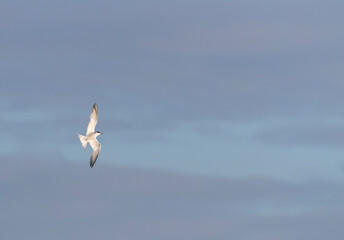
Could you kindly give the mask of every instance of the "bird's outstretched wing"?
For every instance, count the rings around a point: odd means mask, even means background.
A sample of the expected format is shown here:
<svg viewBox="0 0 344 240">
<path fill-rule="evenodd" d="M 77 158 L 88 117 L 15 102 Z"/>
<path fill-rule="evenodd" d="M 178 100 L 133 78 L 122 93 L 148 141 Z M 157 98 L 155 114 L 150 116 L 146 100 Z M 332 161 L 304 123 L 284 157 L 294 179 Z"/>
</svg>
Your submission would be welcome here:
<svg viewBox="0 0 344 240">
<path fill-rule="evenodd" d="M 94 132 L 95 127 L 97 123 L 98 117 L 98 108 L 96 103 L 94 103 L 90 117 L 90 119 L 89 123 L 87 127 L 87 131 L 86 135 L 87 135 Z"/>
<path fill-rule="evenodd" d="M 96 140 L 91 140 L 87 142 L 89 143 L 93 150 L 93 152 L 90 159 L 90 167 L 92 168 L 94 165 L 97 159 L 101 149 L 101 144 Z"/>
</svg>

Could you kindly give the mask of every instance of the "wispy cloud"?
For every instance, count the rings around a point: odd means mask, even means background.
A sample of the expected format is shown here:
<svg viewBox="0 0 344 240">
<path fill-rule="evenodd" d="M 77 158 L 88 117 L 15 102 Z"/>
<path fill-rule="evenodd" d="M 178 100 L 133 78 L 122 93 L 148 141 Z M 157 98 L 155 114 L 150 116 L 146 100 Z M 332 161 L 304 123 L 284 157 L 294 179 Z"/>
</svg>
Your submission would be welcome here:
<svg viewBox="0 0 344 240">
<path fill-rule="evenodd" d="M 344 89 L 342 63 L 344 48 L 341 28 L 343 3 L 336 0 L 324 1 L 295 0 L 289 1 L 225 1 L 221 0 L 207 1 L 130 1 L 122 2 L 96 1 L 51 1 L 35 0 L 34 4 L 20 0 L 2 2 L 0 10 L 0 43 L 3 47 L 0 58 L 0 110 L 4 113 L 0 119 L 0 124 L 3 128 L 0 153 L 10 154 L 52 152 L 75 159 L 83 158 L 76 149 L 78 143 L 74 134 L 85 131 L 91 105 L 97 101 L 99 105 L 99 130 L 104 132 L 102 153 L 108 160 L 122 164 L 141 165 L 210 174 L 265 176 L 287 176 L 290 180 L 304 178 L 311 174 L 341 177 L 335 170 L 341 163 L 341 124 L 331 122 L 330 118 L 343 119 Z M 324 119 L 324 124 L 293 124 L 304 119 Z"/>
<path fill-rule="evenodd" d="M 91 239 L 95 236 L 104 239 L 122 238 L 129 239 L 173 239 L 177 238 L 200 239 L 226 239 L 230 238 L 243 239 L 302 239 L 316 237 L 320 239 L 328 239 L 329 235 L 333 237 L 343 234 L 343 228 L 336 222 L 343 217 L 344 211 L 341 203 L 344 199 L 343 185 L 316 181 L 292 184 L 268 179 L 222 179 L 203 177 L 194 177 L 172 173 L 119 167 L 113 167 L 98 165 L 97 169 L 89 169 L 87 164 L 72 163 L 61 159 L 52 161 L 30 157 L 9 157 L 1 156 L 0 188 L 2 236 L 7 239 L 21 238 L 32 239 L 62 239 L 80 238 Z"/>
<path fill-rule="evenodd" d="M 320 122 L 315 122 L 310 120 L 309 122 L 302 122 L 298 124 L 291 124 L 283 125 L 276 127 L 271 127 L 268 129 L 264 129 L 257 133 L 253 137 L 254 139 L 260 141 L 265 141 L 271 144 L 284 144 L 297 146 L 307 145 L 305 146 L 317 145 L 315 146 L 333 147 L 342 146 L 344 142 L 344 137 L 343 124 L 340 122 L 334 123 L 330 121 Z"/>
</svg>

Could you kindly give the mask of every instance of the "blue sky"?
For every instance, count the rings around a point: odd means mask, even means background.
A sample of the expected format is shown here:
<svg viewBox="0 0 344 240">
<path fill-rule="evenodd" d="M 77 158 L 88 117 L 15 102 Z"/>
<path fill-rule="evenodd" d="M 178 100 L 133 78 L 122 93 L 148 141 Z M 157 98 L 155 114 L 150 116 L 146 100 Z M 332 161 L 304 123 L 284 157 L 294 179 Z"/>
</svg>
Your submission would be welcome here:
<svg viewBox="0 0 344 240">
<path fill-rule="evenodd" d="M 78 186 L 78 179 L 70 172 L 89 167 L 90 148 L 84 153 L 76 134 L 85 132 L 92 104 L 97 101 L 99 109 L 98 130 L 106 133 L 98 138 L 102 144 L 102 151 L 92 172 L 83 172 L 82 179 L 91 174 L 96 184 L 102 184 L 101 173 L 107 176 L 134 171 L 150 181 L 178 181 L 177 188 L 189 183 L 185 178 L 192 178 L 203 183 L 200 191 L 208 191 L 206 184 L 216 181 L 215 189 L 224 189 L 227 183 L 242 188 L 241 181 L 260 182 L 271 194 L 263 202 L 260 195 L 248 196 L 244 193 L 256 188 L 253 183 L 239 195 L 241 200 L 252 196 L 251 204 L 266 209 L 282 223 L 290 218 L 312 219 L 316 222 L 299 229 L 295 225 L 293 239 L 304 239 L 307 229 L 318 225 L 323 214 L 332 219 L 341 218 L 341 206 L 326 207 L 339 199 L 344 171 L 343 77 L 344 35 L 341 30 L 343 2 L 337 1 L 193 1 L 39 1 L 6 1 L 0 4 L 0 80 L 0 122 L 3 127 L 0 155 L 5 171 L 11 173 L 3 177 L 4 194 L 12 180 L 38 192 L 33 185 L 38 181 L 46 181 L 45 170 L 55 177 L 53 187 L 62 188 L 68 183 L 58 181 L 56 175 L 69 170 L 69 180 Z M 249 226 L 266 213 L 253 209 L 248 214 L 245 203 L 239 207 L 223 200 L 219 192 L 211 192 L 215 197 L 204 205 L 216 206 L 220 202 L 219 210 L 212 209 L 202 216 L 213 223 L 239 223 L 220 214 L 223 209 L 236 209 L 238 218 L 242 218 L 241 226 Z M 313 189 L 303 197 L 282 203 L 285 207 L 271 207 L 284 193 L 276 192 L 274 186 L 290 186 L 286 192 L 298 195 L 298 189 Z M 179 238 L 168 231 L 151 235 L 147 225 L 138 236 L 123 231 L 122 239 L 137 239 L 139 235 L 152 239 Z M 222 228 L 210 227 L 211 231 L 203 233 L 204 239 L 240 238 L 222 229 L 228 229 L 226 224 Z M 199 220 L 196 210 L 182 196 L 177 205 L 181 215 L 173 219 L 178 222 L 184 217 L 180 206 L 188 210 L 188 217 Z M 288 237 L 286 229 L 276 226 L 273 232 L 262 226 L 261 240 L 273 235 Z M 157 201 L 163 189 L 152 187 L 153 195 L 142 200 L 138 193 L 145 189 L 128 189 L 141 201 Z M 13 174 L 18 165 L 30 166 L 31 162 L 36 163 L 34 168 L 22 169 L 24 175 L 34 176 L 21 183 L 19 174 Z M 31 194 L 20 190 L 17 196 L 5 196 L 3 200 L 25 206 L 19 199 Z M 191 226 L 183 230 L 175 228 L 188 239 L 201 239 Z M 56 213 L 35 206 L 41 217 L 56 221 Z M 142 215 L 141 209 L 154 210 L 154 206 L 142 206 L 132 212 L 132 219 Z M 78 194 L 70 198 L 74 204 L 90 207 Z M 196 193 L 185 197 L 199 201 L 205 197 L 197 194 L 198 184 L 190 186 Z M 243 235 L 241 239 L 250 239 L 258 234 L 254 226 L 248 236 Z M 69 239 L 61 226 L 56 235 Z M 163 211 L 159 217 L 172 221 L 169 214 Z M 318 201 L 325 189 L 326 201 Z M 110 231 L 102 239 L 114 239 Z M 105 187 L 95 192 L 103 197 Z M 100 218 L 107 212 L 103 209 L 96 215 Z M 47 201 L 52 202 L 52 195 L 47 191 Z M 108 198 L 118 205 L 114 194 Z M 37 234 L 31 233 L 32 239 L 40 239 Z M 61 172 L 57 173 L 52 167 L 57 165 Z M 119 218 L 115 221 L 120 225 L 125 223 Z M 84 221 L 93 216 L 84 214 Z M 192 226 L 198 229 L 205 222 Z M 103 203 L 103 199 L 97 197 L 96 202 Z M 260 224 L 269 224 L 270 218 Z M 165 205 L 162 210 L 172 211 Z M 43 183 L 42 188 L 50 188 Z"/>
</svg>

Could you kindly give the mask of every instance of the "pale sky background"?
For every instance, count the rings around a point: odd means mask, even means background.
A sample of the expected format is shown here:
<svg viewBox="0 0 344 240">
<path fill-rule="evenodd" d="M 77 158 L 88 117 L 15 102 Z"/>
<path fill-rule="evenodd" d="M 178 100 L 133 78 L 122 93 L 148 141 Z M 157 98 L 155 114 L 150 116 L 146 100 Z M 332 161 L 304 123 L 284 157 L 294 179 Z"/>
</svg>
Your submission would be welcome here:
<svg viewBox="0 0 344 240">
<path fill-rule="evenodd" d="M 0 123 L 3 127 L 0 142 L 0 239 L 126 239 L 131 240 L 192 239 L 246 239 L 264 240 L 273 239 L 337 239 L 344 234 L 342 223 L 344 215 L 344 62 L 343 1 L 324 1 L 252 1 L 155 0 L 141 1 L 64 1 L 21 1 L 0 2 Z M 84 153 L 76 133 L 85 133 L 93 102 L 98 102 L 99 120 L 96 129 L 105 133 L 98 138 L 102 145 L 102 151 L 94 168 L 89 168 L 90 148 Z"/>
</svg>

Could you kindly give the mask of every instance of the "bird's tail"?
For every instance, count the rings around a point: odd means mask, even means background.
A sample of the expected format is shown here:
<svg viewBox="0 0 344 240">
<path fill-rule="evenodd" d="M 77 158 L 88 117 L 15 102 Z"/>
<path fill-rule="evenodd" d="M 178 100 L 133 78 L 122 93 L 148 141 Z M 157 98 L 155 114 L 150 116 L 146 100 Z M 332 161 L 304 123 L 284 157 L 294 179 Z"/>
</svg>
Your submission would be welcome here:
<svg viewBox="0 0 344 240">
<path fill-rule="evenodd" d="M 86 150 L 87 145 L 86 136 L 84 136 L 80 134 L 78 134 L 78 136 L 83 148 Z"/>
</svg>

